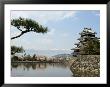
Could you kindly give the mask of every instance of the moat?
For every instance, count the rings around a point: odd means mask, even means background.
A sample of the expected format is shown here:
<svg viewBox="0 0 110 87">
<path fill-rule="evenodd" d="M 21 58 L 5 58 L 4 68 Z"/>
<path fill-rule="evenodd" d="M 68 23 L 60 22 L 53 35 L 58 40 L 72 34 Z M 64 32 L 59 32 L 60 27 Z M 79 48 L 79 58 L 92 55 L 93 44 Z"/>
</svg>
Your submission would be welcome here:
<svg viewBox="0 0 110 87">
<path fill-rule="evenodd" d="M 14 77 L 72 77 L 73 73 L 70 71 L 70 67 L 62 63 L 12 63 L 11 66 L 11 76 Z"/>
</svg>

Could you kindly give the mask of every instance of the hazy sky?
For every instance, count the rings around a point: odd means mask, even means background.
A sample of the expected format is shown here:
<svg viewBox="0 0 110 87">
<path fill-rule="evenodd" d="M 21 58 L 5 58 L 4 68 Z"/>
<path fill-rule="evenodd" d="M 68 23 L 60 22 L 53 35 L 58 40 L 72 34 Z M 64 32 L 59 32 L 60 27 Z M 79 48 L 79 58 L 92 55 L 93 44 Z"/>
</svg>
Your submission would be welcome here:
<svg viewBox="0 0 110 87">
<path fill-rule="evenodd" d="M 39 50 L 37 49 L 46 50 L 69 50 L 74 47 L 74 43 L 78 42 L 77 38 L 81 37 L 79 35 L 79 33 L 85 28 L 83 27 L 91 28 L 96 32 L 98 37 L 100 36 L 100 11 L 96 11 L 92 10 L 88 11 L 83 10 L 81 11 L 11 11 L 11 19 L 16 18 L 22 17 L 26 18 L 30 18 L 38 22 L 42 25 L 49 28 L 49 32 L 45 34 L 40 34 L 32 32 L 27 33 L 23 35 L 19 38 L 18 38 L 11 40 L 11 45 L 22 46 L 23 46 L 24 49 L 32 49 Z M 20 33 L 15 27 L 11 26 L 11 37 L 14 36 L 18 35 Z"/>
</svg>

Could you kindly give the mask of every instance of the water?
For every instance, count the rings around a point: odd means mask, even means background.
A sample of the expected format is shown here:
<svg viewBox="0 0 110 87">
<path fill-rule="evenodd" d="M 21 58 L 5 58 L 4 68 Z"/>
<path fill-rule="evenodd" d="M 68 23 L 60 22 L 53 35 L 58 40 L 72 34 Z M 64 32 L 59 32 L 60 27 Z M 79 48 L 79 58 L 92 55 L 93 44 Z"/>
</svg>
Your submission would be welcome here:
<svg viewBox="0 0 110 87">
<path fill-rule="evenodd" d="M 70 70 L 69 66 L 66 65 L 61 63 L 12 63 L 11 66 L 11 76 L 14 77 L 71 77 L 73 75 L 71 71 Z"/>
</svg>

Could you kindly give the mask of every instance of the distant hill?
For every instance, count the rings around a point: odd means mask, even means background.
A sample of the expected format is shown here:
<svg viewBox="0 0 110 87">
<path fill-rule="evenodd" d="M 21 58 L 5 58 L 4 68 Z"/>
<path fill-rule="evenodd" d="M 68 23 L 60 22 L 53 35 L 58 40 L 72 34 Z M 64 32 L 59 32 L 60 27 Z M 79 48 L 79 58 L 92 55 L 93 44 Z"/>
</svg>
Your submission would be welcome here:
<svg viewBox="0 0 110 87">
<path fill-rule="evenodd" d="M 72 54 L 60 54 L 52 56 L 53 57 L 59 58 L 63 58 L 72 57 Z"/>
<path fill-rule="evenodd" d="M 29 50 L 25 50 L 26 55 L 29 55 L 27 54 L 31 55 L 35 54 L 38 55 L 42 55 L 50 57 L 56 55 L 60 54 L 60 55 L 64 56 L 62 55 L 66 56 L 70 56 L 68 55 L 72 53 L 72 51 L 70 50 L 39 50 L 27 49 Z M 21 53 L 17 54 L 20 55 L 20 54 Z"/>
</svg>

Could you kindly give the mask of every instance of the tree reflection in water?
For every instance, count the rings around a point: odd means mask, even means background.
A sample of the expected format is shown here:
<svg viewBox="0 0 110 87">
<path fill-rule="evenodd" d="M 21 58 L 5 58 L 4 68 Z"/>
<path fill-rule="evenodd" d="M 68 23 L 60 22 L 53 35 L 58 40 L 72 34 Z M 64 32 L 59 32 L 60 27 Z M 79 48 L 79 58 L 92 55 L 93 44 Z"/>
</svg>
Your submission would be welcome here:
<svg viewBox="0 0 110 87">
<path fill-rule="evenodd" d="M 34 70 L 39 69 L 46 69 L 46 68 L 51 66 L 51 67 L 55 68 L 53 67 L 66 68 L 68 66 L 62 63 L 11 63 L 12 68 L 16 68 L 16 70 L 19 66 L 21 68 L 22 67 L 25 72 L 26 68 L 27 70 L 32 69 Z M 11 68 L 11 70 L 12 70 L 12 69 Z"/>
</svg>

